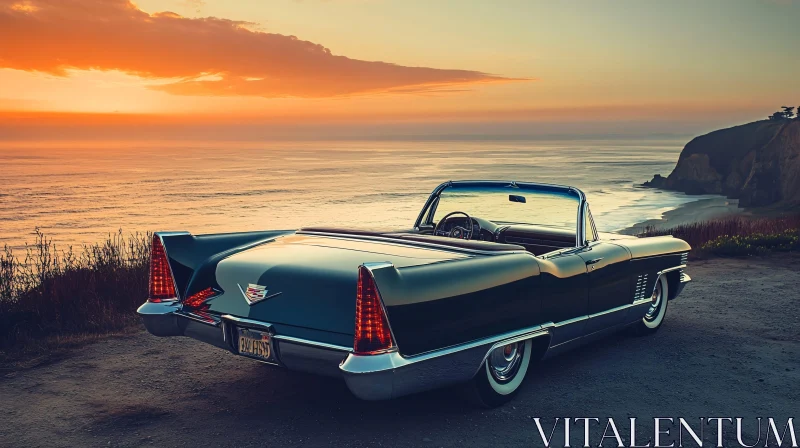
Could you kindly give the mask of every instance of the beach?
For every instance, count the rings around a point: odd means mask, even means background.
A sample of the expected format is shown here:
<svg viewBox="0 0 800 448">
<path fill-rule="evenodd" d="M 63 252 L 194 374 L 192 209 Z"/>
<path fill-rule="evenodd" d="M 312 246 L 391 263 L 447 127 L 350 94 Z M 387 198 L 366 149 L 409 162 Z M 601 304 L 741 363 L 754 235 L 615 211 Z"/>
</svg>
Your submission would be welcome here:
<svg viewBox="0 0 800 448">
<path fill-rule="evenodd" d="M 738 207 L 738 201 L 734 199 L 728 199 L 724 197 L 714 197 L 712 198 L 698 199 L 697 201 L 689 202 L 671 210 L 665 211 L 660 218 L 649 219 L 636 224 L 621 230 L 620 233 L 632 235 L 641 233 L 647 229 L 667 229 L 682 225 L 713 220 L 722 218 L 750 214 L 743 209 Z"/>
</svg>

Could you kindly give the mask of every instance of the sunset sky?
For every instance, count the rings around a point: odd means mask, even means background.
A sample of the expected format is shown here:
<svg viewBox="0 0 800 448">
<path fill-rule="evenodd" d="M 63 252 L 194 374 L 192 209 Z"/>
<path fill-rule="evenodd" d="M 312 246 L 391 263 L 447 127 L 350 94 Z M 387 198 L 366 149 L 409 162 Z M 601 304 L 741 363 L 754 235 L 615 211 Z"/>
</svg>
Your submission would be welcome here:
<svg viewBox="0 0 800 448">
<path fill-rule="evenodd" d="M 0 129 L 13 134 L 21 129 L 152 126 L 284 125 L 333 124 L 353 127 L 383 124 L 451 125 L 450 131 L 459 132 L 454 123 L 492 123 L 495 129 L 546 129 L 548 124 L 634 123 L 644 129 L 678 132 L 685 123 L 733 124 L 763 117 L 785 103 L 800 103 L 800 28 L 800 2 L 793 0 L 544 1 L 237 0 L 0 0 Z"/>
</svg>

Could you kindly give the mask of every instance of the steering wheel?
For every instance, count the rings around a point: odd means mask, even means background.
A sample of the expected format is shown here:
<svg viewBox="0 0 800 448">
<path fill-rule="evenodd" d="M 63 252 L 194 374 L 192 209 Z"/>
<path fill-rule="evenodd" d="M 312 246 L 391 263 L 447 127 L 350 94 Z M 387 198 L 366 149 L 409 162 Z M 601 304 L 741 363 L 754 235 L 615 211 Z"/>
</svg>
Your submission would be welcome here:
<svg viewBox="0 0 800 448">
<path fill-rule="evenodd" d="M 454 211 L 444 216 L 437 224 L 434 229 L 433 235 L 438 235 L 440 226 L 447 221 L 447 219 L 453 215 L 459 214 L 465 216 L 469 229 L 459 226 L 454 226 L 446 236 L 454 238 L 464 239 L 468 240 L 472 238 L 473 232 L 473 222 L 471 217 L 467 213 L 459 211 Z M 445 236 L 444 234 L 439 236 Z"/>
</svg>

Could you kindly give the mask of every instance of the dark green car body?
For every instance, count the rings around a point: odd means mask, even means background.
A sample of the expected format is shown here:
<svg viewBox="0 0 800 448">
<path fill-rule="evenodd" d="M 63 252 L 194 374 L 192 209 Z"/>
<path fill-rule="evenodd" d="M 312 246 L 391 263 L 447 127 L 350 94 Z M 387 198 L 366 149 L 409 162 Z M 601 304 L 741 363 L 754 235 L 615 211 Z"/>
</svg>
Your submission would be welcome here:
<svg viewBox="0 0 800 448">
<path fill-rule="evenodd" d="M 291 230 L 193 236 L 186 232 L 157 233 L 167 255 L 178 299 L 171 303 L 147 303 L 138 310 L 152 334 L 163 336 L 189 335 L 236 353 L 235 327 L 261 328 L 273 335 L 274 365 L 344 378 L 357 397 L 379 400 L 471 379 L 495 344 L 525 336 L 545 341 L 541 355 L 552 355 L 642 320 L 657 282 L 663 276 L 669 285 L 669 299 L 675 298 L 690 279 L 684 271 L 690 245 L 672 236 L 643 238 L 597 232 L 583 193 L 571 187 L 491 181 L 487 184 L 549 189 L 576 197 L 578 226 L 574 231 L 523 224 L 497 224 L 479 220 L 492 230 L 483 240 L 465 240 L 433 235 L 433 213 L 429 212 L 442 190 L 455 183 L 445 183 L 432 193 L 412 230 L 375 231 L 322 227 Z M 352 353 L 357 285 L 360 266 L 367 266 L 378 288 L 396 349 L 391 352 L 367 357 Z M 201 312 L 183 307 L 182 300 L 210 287 L 217 294 Z M 262 285 L 271 297 L 253 304 L 245 298 L 247 285 Z M 463 185 L 484 185 L 483 181 L 467 181 Z"/>
</svg>

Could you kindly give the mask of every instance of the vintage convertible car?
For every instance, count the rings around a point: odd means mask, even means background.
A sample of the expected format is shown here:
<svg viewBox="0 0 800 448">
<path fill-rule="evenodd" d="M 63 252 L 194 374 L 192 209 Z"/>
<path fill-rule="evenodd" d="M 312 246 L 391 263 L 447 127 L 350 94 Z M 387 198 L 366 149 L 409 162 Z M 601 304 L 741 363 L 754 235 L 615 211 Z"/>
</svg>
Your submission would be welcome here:
<svg viewBox="0 0 800 448">
<path fill-rule="evenodd" d="M 269 231 L 194 236 L 187 232 L 158 232 L 153 237 L 149 298 L 138 310 L 148 331 L 157 336 L 188 336 L 271 365 L 343 378 L 350 390 L 363 400 L 385 399 L 463 382 L 479 402 L 490 407 L 506 402 L 517 391 L 533 361 L 548 357 L 613 331 L 627 328 L 638 334 L 654 333 L 662 325 L 668 305 L 691 279 L 684 272 L 690 245 L 670 236 L 643 238 L 597 232 L 585 195 L 574 187 L 507 181 L 449 181 L 437 187 L 428 198 L 411 230 L 365 230 L 319 227 L 287 231 Z"/>
</svg>

